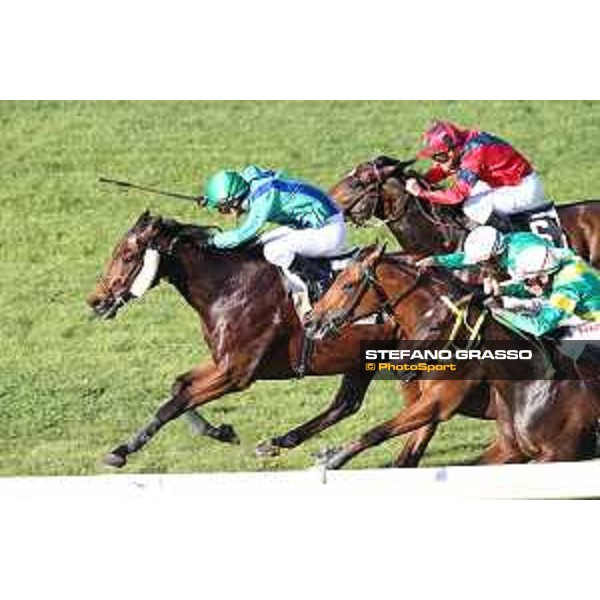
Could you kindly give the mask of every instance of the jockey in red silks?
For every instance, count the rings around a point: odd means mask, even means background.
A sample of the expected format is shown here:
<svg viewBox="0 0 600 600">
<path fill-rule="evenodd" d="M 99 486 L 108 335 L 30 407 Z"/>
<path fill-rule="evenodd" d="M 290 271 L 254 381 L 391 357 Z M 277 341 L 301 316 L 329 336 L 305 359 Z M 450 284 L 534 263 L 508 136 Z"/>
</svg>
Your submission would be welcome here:
<svg viewBox="0 0 600 600">
<path fill-rule="evenodd" d="M 461 205 L 465 215 L 475 223 L 480 225 L 489 224 L 503 230 L 530 228 L 533 232 L 544 237 L 556 246 L 564 245 L 565 241 L 556 211 L 551 201 L 546 198 L 540 178 L 529 161 L 509 144 L 496 136 L 480 131 L 463 129 L 449 122 L 437 121 L 424 134 L 425 146 L 418 154 L 419 158 L 431 158 L 435 165 L 423 176 L 428 183 L 436 184 L 452 176 L 453 184 L 446 189 L 427 190 L 414 179 L 407 180 L 406 188 L 409 193 L 436 204 Z"/>
</svg>

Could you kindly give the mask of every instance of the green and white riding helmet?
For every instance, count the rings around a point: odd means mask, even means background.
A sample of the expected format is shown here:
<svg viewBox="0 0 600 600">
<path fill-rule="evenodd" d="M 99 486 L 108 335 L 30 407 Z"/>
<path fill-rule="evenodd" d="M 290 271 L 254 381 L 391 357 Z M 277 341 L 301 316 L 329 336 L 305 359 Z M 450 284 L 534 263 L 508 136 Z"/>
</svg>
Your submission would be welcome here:
<svg viewBox="0 0 600 600">
<path fill-rule="evenodd" d="M 205 205 L 209 208 L 217 208 L 228 204 L 233 201 L 243 199 L 249 191 L 250 187 L 247 181 L 235 170 L 222 170 L 210 176 L 204 187 L 204 197 Z"/>
<path fill-rule="evenodd" d="M 465 241 L 464 248 L 464 263 L 468 265 L 473 265 L 484 262 L 504 252 L 506 245 L 504 235 L 494 227 L 488 226 L 480 226 L 469 233 Z"/>
<path fill-rule="evenodd" d="M 508 270 L 513 280 L 521 281 L 544 274 L 551 274 L 557 271 L 561 266 L 561 260 L 558 251 L 554 248 L 541 245 L 526 248 L 516 257 L 514 265 Z"/>
</svg>

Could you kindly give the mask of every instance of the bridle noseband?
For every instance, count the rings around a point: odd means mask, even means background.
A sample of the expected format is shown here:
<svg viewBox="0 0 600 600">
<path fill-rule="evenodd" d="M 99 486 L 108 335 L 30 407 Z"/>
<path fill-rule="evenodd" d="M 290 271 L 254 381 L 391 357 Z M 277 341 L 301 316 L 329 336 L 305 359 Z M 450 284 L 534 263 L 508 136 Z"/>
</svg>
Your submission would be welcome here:
<svg viewBox="0 0 600 600">
<path fill-rule="evenodd" d="M 104 293 L 112 297 L 112 303 L 109 310 L 103 315 L 106 319 L 112 316 L 119 310 L 135 297 L 131 292 L 131 288 L 134 282 L 142 270 L 144 265 L 144 256 L 147 250 L 152 249 L 157 251 L 161 257 L 168 257 L 173 255 L 176 246 L 180 239 L 179 235 L 171 236 L 165 240 L 167 244 L 161 244 L 158 238 L 164 232 L 159 228 L 148 239 L 143 242 L 143 245 L 139 251 L 141 257 L 137 262 L 136 267 L 125 277 L 119 275 L 111 284 L 107 283 L 106 278 L 102 277 L 99 283 L 100 287 Z M 112 290 L 118 284 L 120 289 L 114 293 Z"/>
<path fill-rule="evenodd" d="M 410 295 L 420 285 L 422 274 L 417 272 L 414 282 L 409 287 L 390 298 L 380 282 L 377 278 L 376 270 L 381 258 L 380 257 L 367 267 L 360 265 L 361 269 L 360 280 L 355 296 L 346 309 L 339 314 L 333 317 L 328 321 L 327 330 L 333 334 L 337 333 L 343 325 L 350 325 L 370 316 L 385 313 L 393 320 L 398 328 L 401 326 L 396 317 L 394 310 L 397 304 Z M 350 316 L 362 300 L 367 291 L 372 288 L 374 289 L 381 304 L 374 309 L 358 315 Z"/>
</svg>

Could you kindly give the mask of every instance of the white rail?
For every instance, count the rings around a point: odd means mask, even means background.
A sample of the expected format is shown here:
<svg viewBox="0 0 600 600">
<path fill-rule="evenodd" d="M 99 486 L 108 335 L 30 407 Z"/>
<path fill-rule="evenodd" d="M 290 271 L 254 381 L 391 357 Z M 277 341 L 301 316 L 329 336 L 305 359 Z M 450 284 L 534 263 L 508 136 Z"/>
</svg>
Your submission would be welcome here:
<svg viewBox="0 0 600 600">
<path fill-rule="evenodd" d="M 43 498 L 46 503 L 67 498 L 85 501 L 92 498 L 95 503 L 100 499 L 137 498 L 186 494 L 188 498 L 214 493 L 271 493 L 282 488 L 306 490 L 324 484 L 332 492 L 353 489 L 368 488 L 370 492 L 379 491 L 405 499 L 425 497 L 431 499 L 455 498 L 486 499 L 600 498 L 600 460 L 572 463 L 535 464 L 491 466 L 457 466 L 437 468 L 352 470 L 326 471 L 316 467 L 305 471 L 156 475 L 142 474 L 106 476 L 0 478 L 0 496 L 5 501 L 9 499 Z"/>
</svg>

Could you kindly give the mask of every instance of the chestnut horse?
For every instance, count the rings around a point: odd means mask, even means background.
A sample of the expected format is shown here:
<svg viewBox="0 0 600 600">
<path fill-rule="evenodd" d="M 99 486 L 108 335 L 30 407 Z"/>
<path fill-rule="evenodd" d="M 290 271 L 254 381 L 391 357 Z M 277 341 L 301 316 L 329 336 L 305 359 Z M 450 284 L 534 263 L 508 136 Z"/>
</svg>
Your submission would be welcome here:
<svg viewBox="0 0 600 600">
<path fill-rule="evenodd" d="M 544 370 L 548 367 L 543 360 L 506 363 L 502 361 L 469 361 L 459 365 L 461 380 L 443 380 L 444 374 L 423 382 L 424 394 L 392 419 L 366 433 L 330 458 L 325 465 L 329 468 L 338 468 L 361 452 L 392 437 L 424 428 L 435 428 L 437 424 L 450 418 L 460 410 L 464 397 L 486 379 L 497 392 L 497 403 L 499 440 L 488 450 L 484 462 L 518 462 L 530 459 L 542 462 L 588 458 L 594 455 L 597 423 L 600 413 L 600 388 L 597 382 L 579 381 L 570 361 L 561 358 L 560 363 L 568 378 L 561 380 L 546 379 Z M 336 331 L 343 331 L 343 326 L 385 307 L 392 310 L 403 339 L 417 340 L 448 339 L 455 320 L 450 306 L 439 299 L 465 293 L 467 286 L 443 270 L 436 270 L 436 275 L 420 272 L 414 265 L 414 255 L 399 253 L 384 256 L 382 249 L 367 250 L 339 275 L 333 285 L 313 308 L 313 329 L 322 335 Z M 513 333 L 491 318 L 486 318 L 481 329 L 482 351 L 495 341 L 509 341 L 515 338 Z"/>
<path fill-rule="evenodd" d="M 384 222 L 405 251 L 424 255 L 458 250 L 468 232 L 466 218 L 459 207 L 436 205 L 410 195 L 405 189 L 405 181 L 412 177 L 422 180 L 422 176 L 410 168 L 415 161 L 402 161 L 387 157 L 380 157 L 374 160 L 362 163 L 356 167 L 330 190 L 329 194 L 343 210 L 348 220 L 359 226 L 364 226 L 373 216 Z M 600 269 L 600 200 L 587 200 L 555 206 L 571 247 L 583 258 Z"/>
<path fill-rule="evenodd" d="M 213 228 L 181 224 L 145 212 L 117 245 L 105 272 L 88 301 L 98 317 L 111 318 L 135 296 L 133 290 L 140 296 L 139 282 L 150 256 L 158 257 L 158 263 L 146 287 L 156 285 L 163 279 L 172 284 L 199 316 L 205 340 L 211 352 L 212 359 L 177 377 L 169 397 L 149 423 L 127 442 L 117 446 L 105 458 L 106 465 L 124 467 L 130 454 L 139 450 L 167 423 L 187 412 L 198 432 L 221 441 L 236 442 L 235 431 L 229 426 L 215 427 L 193 409 L 229 393 L 243 390 L 257 380 L 294 378 L 305 343 L 305 332 L 287 295 L 278 270 L 264 259 L 259 248 L 249 247 L 233 253 L 209 249 L 204 245 Z M 394 339 L 396 324 L 389 319 L 380 325 L 355 325 L 338 339 L 316 342 L 307 364 L 307 375 L 323 375 L 344 374 L 341 385 L 329 407 L 310 421 L 269 442 L 268 449 L 293 448 L 312 436 L 357 411 L 373 376 L 360 367 L 360 340 Z"/>
</svg>

